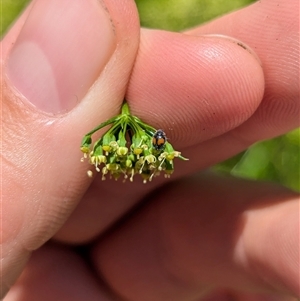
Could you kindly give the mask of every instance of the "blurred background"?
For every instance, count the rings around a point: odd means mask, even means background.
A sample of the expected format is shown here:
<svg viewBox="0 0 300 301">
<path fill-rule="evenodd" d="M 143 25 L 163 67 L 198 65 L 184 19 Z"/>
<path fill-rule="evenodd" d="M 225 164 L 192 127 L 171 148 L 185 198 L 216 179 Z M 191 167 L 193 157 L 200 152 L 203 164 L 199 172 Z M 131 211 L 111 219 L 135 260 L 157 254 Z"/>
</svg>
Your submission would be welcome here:
<svg viewBox="0 0 300 301">
<path fill-rule="evenodd" d="M 214 169 L 242 177 L 260 180 L 265 180 L 274 181 L 300 192 L 300 129 L 297 129 L 283 136 L 270 140 L 261 142 L 254 145 L 244 152 L 213 167 Z M 250 4 L 255 1 L 251 0 L 146 0 L 135 0 L 140 14 L 141 25 L 145 27 L 164 29 L 175 31 L 179 31 L 208 21 L 221 15 Z M 27 0 L 1 0 L 1 20 L 1 38 L 5 33 L 11 24 L 29 1 Z"/>
</svg>

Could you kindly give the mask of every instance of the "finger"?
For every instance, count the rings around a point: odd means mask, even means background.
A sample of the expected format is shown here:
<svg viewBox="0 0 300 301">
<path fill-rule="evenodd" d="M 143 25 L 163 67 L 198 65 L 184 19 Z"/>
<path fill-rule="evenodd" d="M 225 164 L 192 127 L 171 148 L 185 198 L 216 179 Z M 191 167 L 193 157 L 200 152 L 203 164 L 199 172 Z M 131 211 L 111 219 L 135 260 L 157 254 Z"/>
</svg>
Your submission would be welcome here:
<svg viewBox="0 0 300 301">
<path fill-rule="evenodd" d="M 69 1 L 54 1 L 36 0 L 18 36 L 15 36 L 16 30 L 11 31 L 16 39 L 2 65 L 4 75 L 1 84 L 3 98 L 1 120 L 3 130 L 1 139 L 3 148 L 2 157 L 2 171 L 4 176 L 2 182 L 3 208 L 2 233 L 2 255 L 3 295 L 16 278 L 27 260 L 28 252 L 37 248 L 52 236 L 71 212 L 89 184 L 85 171 L 86 166 L 80 163 L 80 153 L 79 148 L 82 136 L 101 121 L 110 117 L 118 111 L 123 99 L 127 82 L 137 48 L 139 31 L 137 15 L 133 1 L 122 1 L 115 5 L 94 0 L 76 2 L 71 5 Z M 4 46 L 13 40 L 9 32 L 2 42 Z"/>
<path fill-rule="evenodd" d="M 236 127 L 244 122 L 252 115 L 259 105 L 262 99 L 264 88 L 264 77 L 260 63 L 256 55 L 249 49 L 241 43 L 229 37 L 191 36 L 183 34 L 154 30 L 142 30 L 139 52 L 134 66 L 127 93 L 127 98 L 130 102 L 132 111 L 144 120 L 153 123 L 156 127 L 165 129 L 170 141 L 174 142 L 181 148 L 191 146 L 220 135 Z"/>
<path fill-rule="evenodd" d="M 134 111 L 145 120 L 153 120 L 156 126 L 166 129 L 170 139 L 191 160 L 176 167 L 176 175 L 189 173 L 224 160 L 247 148 L 254 142 L 281 134 L 297 125 L 299 121 L 298 56 L 298 43 L 288 43 L 297 39 L 297 15 L 294 2 L 275 3 L 271 1 L 264 1 L 242 10 L 190 32 L 192 41 L 195 34 L 204 34 L 221 33 L 231 35 L 248 43 L 259 55 L 268 83 L 262 104 L 252 118 L 231 130 L 221 121 L 234 124 L 248 108 L 244 101 L 245 93 L 239 90 L 242 86 L 237 84 L 234 92 L 223 88 L 227 82 L 223 79 L 229 74 L 220 72 L 220 68 L 209 61 L 204 60 L 197 63 L 197 58 L 205 53 L 193 51 L 196 47 L 184 40 L 185 36 L 180 40 L 176 34 L 170 35 L 155 31 L 146 31 L 142 34 L 140 50 L 131 79 L 127 95 Z M 130 189 L 133 193 L 136 188 L 121 187 L 116 195 L 108 183 L 107 198 L 111 201 L 112 207 L 99 203 L 96 192 L 99 188 L 95 185 L 95 189 L 89 192 L 81 206 L 70 220 L 64 232 L 63 239 L 79 242 L 96 236 L 119 216 L 136 202 L 142 196 L 137 192 L 136 197 L 129 194 L 129 204 L 120 196 Z M 94 210 L 109 212 L 104 219 L 93 218 L 94 223 L 87 222 Z M 240 68 L 230 73 L 243 77 L 246 66 L 239 61 Z M 249 89 L 256 93 L 262 86 L 253 84 Z M 242 42 L 234 41 L 240 47 L 244 47 L 246 52 L 251 50 Z M 215 81 L 210 81 L 215 70 L 219 78 Z M 88 226 L 83 229 L 79 225 L 78 220 Z M 251 109 L 258 105 L 257 97 Z M 71 233 L 83 233 L 75 238 Z M 254 80 L 259 78 L 258 74 L 253 74 Z M 236 79 L 229 76 L 230 81 L 234 83 Z M 224 96 L 223 106 L 219 96 Z M 220 132 L 227 129 L 227 132 L 219 136 Z M 183 148 L 191 144 L 188 149 Z M 236 94 L 240 91 L 241 97 Z M 212 66 L 209 71 L 207 66 Z M 233 63 L 233 69 L 237 66 Z M 231 110 L 232 114 L 226 114 Z M 147 186 L 145 193 L 149 191 Z"/>
<path fill-rule="evenodd" d="M 80 301 L 85 300 L 94 301 L 92 300 L 105 301 L 114 300 L 101 286 L 96 278 L 95 278 L 82 258 L 70 250 L 60 247 L 52 245 L 47 245 L 34 252 L 21 276 L 5 297 L 4 301 L 20 301 L 29 300 L 34 301 L 67 300 Z"/>
<path fill-rule="evenodd" d="M 258 55 L 262 62 L 266 82 L 264 99 L 257 111 L 245 124 L 234 133 L 238 137 L 247 137 L 247 141 L 251 143 L 258 140 L 274 137 L 284 133 L 294 128 L 299 126 L 300 105 L 299 104 L 299 1 L 295 0 L 289 1 L 277 1 L 268 0 L 261 2 L 257 2 L 250 6 L 207 24 L 186 32 L 193 35 L 213 34 L 217 33 L 232 36 L 248 44 Z"/>
<path fill-rule="evenodd" d="M 197 177 L 171 184 L 167 189 L 159 190 L 148 198 L 148 203 L 100 242 L 93 253 L 95 263 L 99 272 L 113 289 L 126 299 L 133 300 L 195 300 L 211 288 L 220 287 L 253 292 L 291 294 L 299 297 L 298 269 L 299 265 L 299 196 L 285 189 L 274 185 L 227 178 L 217 178 L 211 175 L 205 174 L 201 178 Z"/>
<path fill-rule="evenodd" d="M 262 63 L 266 83 L 263 100 L 253 116 L 240 126 L 224 134 L 203 143 L 196 148 L 192 147 L 184 151 L 189 158 L 197 157 L 197 163 L 193 165 L 195 170 L 200 167 L 209 166 L 226 159 L 244 150 L 255 142 L 264 139 L 269 139 L 284 133 L 300 125 L 299 84 L 299 43 L 294 41 L 299 41 L 298 11 L 294 9 L 300 5 L 297 1 L 283 1 L 275 2 L 267 0 L 262 3 L 258 2 L 248 7 L 193 30 L 186 32 L 193 35 L 213 34 L 217 33 L 230 35 L 247 43 L 258 55 Z M 197 155 L 201 153 L 209 155 L 205 157 Z"/>
<path fill-rule="evenodd" d="M 193 37 L 182 34 L 158 31 L 144 31 L 141 38 L 141 43 L 129 86 L 128 97 L 133 113 L 157 128 L 163 128 L 166 132 L 170 142 L 185 155 L 185 148 L 191 145 L 196 151 L 195 145 L 206 140 L 219 135 L 237 126 L 249 118 L 258 106 L 263 95 L 264 83 L 262 70 L 260 64 L 252 53 L 246 50 L 230 39 L 210 37 Z M 81 243 L 90 240 L 101 233 L 110 225 L 138 202 L 151 190 L 162 183 L 162 179 L 155 179 L 153 184 L 143 185 L 141 180 L 136 177 L 134 183 L 120 184 L 115 188 L 115 182 L 96 180 L 68 221 L 56 236 L 58 240 L 74 243 Z M 201 168 L 197 161 L 202 159 L 203 166 L 207 164 L 205 160 L 211 154 L 202 153 L 200 157 L 198 153 L 187 162 L 175 162 L 175 176 L 182 175 L 185 167 L 188 173 L 195 168 Z M 158 69 L 164 76 L 157 74 Z"/>
<path fill-rule="evenodd" d="M 298 298 L 296 298 L 289 296 L 284 296 L 277 294 L 268 294 L 252 293 L 248 292 L 227 290 L 227 291 L 223 289 L 220 289 L 215 292 L 213 292 L 200 300 L 198 301 L 253 301 L 298 301 Z"/>
</svg>

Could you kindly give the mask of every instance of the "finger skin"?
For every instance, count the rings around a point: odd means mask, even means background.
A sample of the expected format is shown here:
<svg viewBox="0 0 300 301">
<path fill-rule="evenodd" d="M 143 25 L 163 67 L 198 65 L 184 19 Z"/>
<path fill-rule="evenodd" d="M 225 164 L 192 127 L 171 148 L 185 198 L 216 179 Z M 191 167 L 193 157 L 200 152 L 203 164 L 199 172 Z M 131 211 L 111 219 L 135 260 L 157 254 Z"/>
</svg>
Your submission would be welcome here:
<svg viewBox="0 0 300 301">
<path fill-rule="evenodd" d="M 25 270 L 22 275 L 6 296 L 5 301 L 21 301 L 29 299 L 32 300 L 51 300 L 55 299 L 64 300 L 80 300 L 84 299 L 91 300 L 125 300 L 119 298 L 115 299 L 112 295 L 108 293 L 107 289 L 101 285 L 102 279 L 95 280 L 94 270 L 88 269 L 88 265 L 83 262 L 84 257 L 79 257 L 76 253 L 74 249 L 68 248 L 53 244 L 48 244 L 35 252 L 27 265 Z M 233 300 L 248 301 L 268 301 L 279 300 L 294 301 L 295 299 L 291 297 L 279 296 L 272 291 L 272 294 L 250 293 L 245 293 L 238 291 L 223 288 L 212 295 L 206 296 L 202 301 L 228 301 Z M 162 218 L 163 222 L 158 224 L 172 224 L 182 232 L 195 233 L 195 231 L 186 229 L 184 224 L 181 223 L 183 217 L 187 211 L 186 206 L 191 204 L 187 199 L 183 205 L 175 210 L 172 207 L 171 214 L 166 218 Z M 201 207 L 205 210 L 198 216 L 196 220 L 189 223 L 194 228 L 197 223 L 199 217 L 204 221 L 200 227 L 208 229 L 215 228 L 219 218 L 211 219 L 211 225 L 205 228 L 205 224 L 209 219 L 209 215 L 205 218 L 201 218 L 201 215 L 205 215 L 209 212 L 211 212 L 219 206 L 224 216 L 224 210 L 227 206 L 221 203 L 219 198 L 217 206 L 211 198 L 212 204 L 208 203 L 206 206 L 202 204 L 197 204 L 197 208 Z M 172 268 L 171 273 L 162 273 L 163 276 L 169 277 L 168 280 L 172 285 L 163 287 L 171 293 L 175 288 L 178 296 L 178 290 L 182 287 L 183 292 L 189 289 L 193 290 L 195 285 L 193 280 L 193 284 L 189 286 L 186 281 L 176 275 L 172 277 L 174 270 Z M 256 210 L 256 207 L 262 207 L 263 220 L 266 220 L 265 216 L 266 214 L 265 209 L 262 204 L 266 205 L 277 206 L 276 202 L 273 204 L 274 199 L 269 203 L 269 199 L 266 198 L 250 204 L 249 219 L 251 219 L 257 215 L 251 213 L 252 209 Z M 219 183 L 220 192 L 216 194 L 215 185 L 210 184 L 213 189 L 208 188 L 209 194 L 222 195 L 223 198 L 224 187 L 228 188 L 229 181 L 222 179 L 222 184 Z M 213 238 L 222 237 L 222 241 L 228 244 L 226 232 L 231 226 L 224 225 L 225 230 L 221 229 L 215 233 Z M 242 207 L 246 207 L 248 200 L 238 199 L 230 213 L 239 212 Z M 145 219 L 144 217 L 145 209 L 140 213 L 144 216 L 143 219 L 148 223 L 152 223 L 157 219 L 157 214 L 154 218 L 149 211 Z M 222 261 L 228 254 L 224 254 L 227 248 L 223 247 L 221 250 L 217 249 L 212 251 L 207 250 L 207 253 L 216 253 L 221 251 L 221 257 L 218 261 Z M 259 191 L 259 194 L 268 190 L 270 191 L 270 184 L 265 187 L 256 187 L 256 189 L 249 187 L 252 191 Z M 282 194 L 288 200 L 287 194 L 283 193 L 283 190 L 277 188 L 273 193 L 277 194 L 276 198 L 281 199 Z M 216 269 L 221 270 L 226 268 L 227 262 L 221 262 L 223 264 L 210 266 L 210 269 Z M 150 292 L 154 294 L 150 300 L 158 300 L 157 291 L 155 289 Z M 233 213 L 229 219 L 225 217 L 221 220 L 237 221 L 236 217 Z M 240 263 L 240 253 L 239 249 L 236 253 L 236 263 Z M 189 300 L 185 292 L 179 300 Z M 171 265 L 175 264 L 171 262 L 177 258 L 172 257 L 166 261 Z M 153 232 L 159 231 L 153 223 L 151 228 Z M 141 235 L 149 238 L 149 229 Z M 285 271 L 281 274 L 287 274 L 289 278 L 293 280 L 293 275 L 288 275 L 288 271 Z M 206 175 L 207 182 L 212 182 L 212 177 Z M 141 244 L 135 248 L 140 255 Z M 208 235 L 205 235 L 206 244 L 202 244 L 205 246 L 209 241 Z M 175 206 L 179 203 L 172 200 L 167 205 L 168 207 L 172 201 Z M 190 237 L 189 233 L 183 241 L 188 241 Z M 271 246 L 271 252 L 267 252 L 267 256 L 274 253 Z M 169 231 L 164 231 L 163 235 L 166 234 L 170 237 Z M 146 271 L 153 271 L 156 265 L 151 265 L 152 269 Z M 258 223 L 260 218 L 258 213 L 259 218 L 251 223 Z M 133 261 L 140 260 L 140 256 L 137 256 Z M 273 266 L 280 271 L 280 265 Z M 186 272 L 188 266 L 186 265 L 182 271 Z M 216 212 L 213 216 L 218 217 L 220 213 Z M 160 203 L 166 201 L 158 199 L 157 202 Z M 145 245 L 142 249 L 146 250 L 149 246 Z M 196 231 L 198 236 L 201 231 L 199 229 Z M 235 284 L 233 289 L 240 289 Z M 144 300 L 148 297 L 143 296 L 140 300 Z M 258 238 L 256 231 L 254 240 Z M 284 259 L 289 252 L 286 252 L 283 257 Z M 135 236 L 136 230 L 133 230 L 133 236 Z M 171 238 L 176 238 L 175 232 Z M 127 287 L 133 287 L 133 282 Z M 196 289 L 199 290 L 201 286 L 199 284 Z M 216 241 L 212 246 L 217 247 Z M 147 261 L 146 266 L 152 263 Z M 182 234 L 176 236 L 180 239 Z M 184 277 L 187 273 L 179 275 Z M 284 250 L 279 244 L 279 249 Z M 280 222 L 276 221 L 280 228 Z M 172 300 L 176 300 L 176 297 L 172 297 Z M 267 228 L 264 224 L 262 229 Z M 202 261 L 206 262 L 207 258 L 205 258 Z M 176 263 L 177 268 L 181 265 Z M 87 263 L 91 264 L 89 258 Z M 242 187 L 244 183 L 239 183 Z M 277 229 L 274 229 L 276 233 L 278 233 Z M 145 252 L 141 252 L 143 257 Z M 293 262 L 293 258 L 290 258 L 291 262 Z M 244 268 L 237 271 L 246 270 Z M 200 292 L 196 292 L 198 297 Z M 236 198 L 239 192 L 236 192 Z M 262 244 L 268 247 L 268 244 Z M 286 266 L 287 260 L 283 266 Z M 183 260 L 180 258 L 179 263 Z M 253 268 L 257 267 L 256 263 Z M 136 300 L 134 299 L 125 299 L 128 300 Z M 252 255 L 250 259 L 254 259 Z M 142 271 L 139 275 L 143 275 Z M 206 184 L 204 179 L 203 184 Z M 181 209 L 184 205 L 184 210 Z M 162 213 L 166 210 L 161 210 Z M 199 212 L 194 212 L 195 215 Z M 190 250 L 192 255 L 193 250 Z M 204 252 L 199 252 L 200 255 Z M 130 271 L 129 275 L 133 274 Z M 165 299 L 158 299 L 159 300 L 167 300 Z M 163 208 L 166 206 L 159 206 Z M 234 208 L 235 206 L 240 208 Z M 258 225 L 260 231 L 260 225 Z M 142 225 L 142 231 L 144 230 Z M 84 252 L 87 254 L 90 252 Z M 152 250 L 151 246 L 149 249 Z M 145 269 L 144 265 L 142 268 Z"/>
<path fill-rule="evenodd" d="M 48 244 L 34 252 L 21 276 L 6 296 L 4 301 L 22 301 L 26 300 L 35 301 L 51 301 L 55 300 L 72 301 L 80 301 L 85 300 L 94 301 L 110 301 L 114 300 L 101 286 L 98 281 L 91 272 L 88 266 L 80 256 L 76 254 L 73 250 L 59 246 Z"/>
<path fill-rule="evenodd" d="M 236 127 L 247 120 L 258 107 L 262 99 L 264 88 L 264 75 L 257 57 L 229 37 L 193 36 L 156 30 L 143 30 L 138 54 L 128 88 L 127 97 L 130 102 L 132 111 L 145 121 L 154 123 L 155 127 L 165 129 L 170 141 L 182 148 L 191 146 L 220 135 Z"/>
<path fill-rule="evenodd" d="M 208 289 L 215 286 L 240 290 L 264 293 L 299 295 L 299 195 L 272 184 L 250 182 L 206 174 L 172 184 L 167 188 L 156 192 L 149 196 L 148 201 L 138 212 L 111 233 L 95 247 L 93 255 L 99 273 L 112 288 L 126 299 L 151 301 L 170 300 L 193 300 L 201 296 Z"/>
<path fill-rule="evenodd" d="M 265 90 L 263 100 L 253 116 L 240 126 L 219 136 L 204 142 L 199 145 L 185 150 L 187 157 L 197 157 L 197 162 L 194 166 L 195 170 L 204 166 L 206 167 L 226 159 L 244 150 L 254 143 L 263 139 L 269 139 L 282 134 L 300 125 L 299 70 L 299 1 L 272 1 L 259 1 L 248 7 L 218 19 L 205 25 L 186 32 L 191 35 L 222 34 L 229 35 L 242 41 L 256 52 L 261 61 L 265 78 Z M 200 152 L 208 156 L 197 156 Z"/>
<path fill-rule="evenodd" d="M 275 137 L 299 126 L 299 116 L 300 112 L 299 95 L 299 1 L 295 0 L 289 1 L 279 0 L 281 1 L 264 0 L 266 1 L 259 1 L 248 7 L 238 11 L 205 25 L 186 32 L 192 35 L 199 35 L 215 33 L 227 35 L 234 37 L 242 41 L 251 47 L 258 55 L 262 63 L 266 82 L 264 98 L 259 108 L 252 118 L 239 129 L 235 135 L 244 136 L 250 142 Z"/>
<path fill-rule="evenodd" d="M 10 81 L 5 77 L 7 57 L 3 57 L 1 75 L 2 107 L 1 122 L 2 126 L 1 137 L 3 151 L 1 155 L 1 164 L 3 177 L 2 184 L 2 208 L 3 212 L 1 241 L 2 247 L 2 261 L 1 272 L 3 277 L 1 297 L 5 294 L 23 268 L 31 251 L 39 247 L 52 236 L 68 217 L 80 199 L 91 182 L 86 175 L 87 166 L 80 162 L 81 155 L 79 148 L 82 137 L 101 120 L 109 118 L 117 113 L 123 100 L 127 83 L 137 50 L 139 37 L 139 26 L 137 13 L 135 5 L 132 1 L 119 1 L 117 6 L 108 1 L 106 8 L 110 14 L 117 46 L 113 51 L 111 58 L 95 83 L 80 103 L 69 113 L 55 115 L 44 113 L 34 107 L 10 85 Z M 6 50 L 15 37 L 18 29 L 13 29 L 11 37 L 9 31 L 2 42 Z M 80 3 L 83 10 L 105 4 L 92 0 Z M 74 24 L 73 28 L 77 28 L 78 18 L 82 17 L 82 9 L 78 9 L 80 16 L 72 16 Z M 89 20 L 89 26 L 98 26 L 99 19 L 96 15 L 96 18 Z M 85 36 L 91 47 L 90 31 Z M 67 76 L 64 81 L 69 82 Z"/>
</svg>

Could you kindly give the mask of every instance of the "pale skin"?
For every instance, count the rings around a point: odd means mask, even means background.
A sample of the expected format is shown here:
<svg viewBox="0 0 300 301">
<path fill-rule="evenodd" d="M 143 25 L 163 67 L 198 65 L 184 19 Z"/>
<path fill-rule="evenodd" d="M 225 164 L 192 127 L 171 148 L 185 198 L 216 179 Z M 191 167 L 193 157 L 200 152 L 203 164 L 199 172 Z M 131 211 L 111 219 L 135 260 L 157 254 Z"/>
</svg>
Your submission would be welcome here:
<svg viewBox="0 0 300 301">
<path fill-rule="evenodd" d="M 38 13 L 33 17 L 29 7 L 2 40 L 2 121 L 2 205 L 1 294 L 5 301 L 66 300 L 195 301 L 252 300 L 295 300 L 300 297 L 299 276 L 299 194 L 275 184 L 251 182 L 206 172 L 192 175 L 243 150 L 259 140 L 275 137 L 299 126 L 299 4 L 297 0 L 281 1 L 265 0 L 185 33 L 140 29 L 137 12 L 133 1 L 106 1 L 100 4 L 95 0 L 81 2 L 60 17 L 59 8 L 70 2 L 37 0 L 34 8 Z M 80 162 L 80 141 L 83 135 L 98 124 L 118 113 L 125 95 L 132 112 L 151 125 L 163 129 L 174 146 L 191 160 L 187 162 L 176 162 L 173 182 L 158 178 L 146 185 L 137 177 L 130 183 L 88 178 L 86 172 L 90 167 Z M 50 51 L 46 62 L 40 48 L 45 44 Z M 89 18 L 78 25 L 84 11 Z M 107 17 L 107 10 L 110 16 L 105 24 L 98 24 Z M 18 38 L 27 17 L 22 37 Z M 78 251 L 73 245 L 85 247 Z M 21 56 L 16 49 L 22 46 Z M 43 34 L 34 32 L 43 28 Z"/>
</svg>

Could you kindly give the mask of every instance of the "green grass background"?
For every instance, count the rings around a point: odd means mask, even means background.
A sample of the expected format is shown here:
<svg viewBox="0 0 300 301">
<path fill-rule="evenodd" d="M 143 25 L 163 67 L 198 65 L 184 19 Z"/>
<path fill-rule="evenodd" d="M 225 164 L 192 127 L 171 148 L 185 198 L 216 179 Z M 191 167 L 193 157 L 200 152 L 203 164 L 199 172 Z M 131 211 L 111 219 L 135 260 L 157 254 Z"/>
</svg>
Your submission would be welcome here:
<svg viewBox="0 0 300 301">
<path fill-rule="evenodd" d="M 296 130 L 274 139 L 255 144 L 246 151 L 214 167 L 215 169 L 230 173 L 237 176 L 254 179 L 275 181 L 300 192 L 300 164 L 299 160 L 300 148 L 300 129 Z M 177 31 L 203 23 L 223 14 L 250 4 L 254 0 L 147 0 L 136 0 L 140 16 L 142 26 Z M 1 37 L 29 1 L 27 0 L 1 0 Z"/>
</svg>

